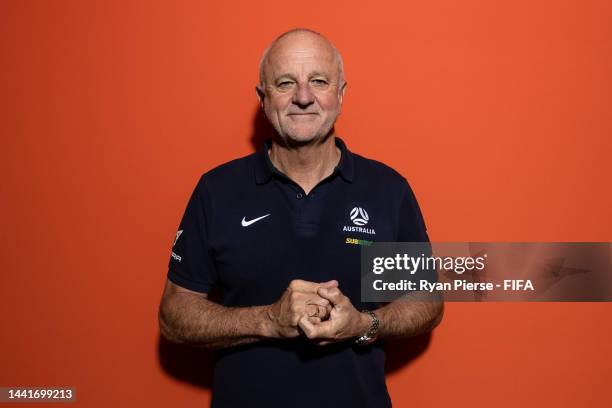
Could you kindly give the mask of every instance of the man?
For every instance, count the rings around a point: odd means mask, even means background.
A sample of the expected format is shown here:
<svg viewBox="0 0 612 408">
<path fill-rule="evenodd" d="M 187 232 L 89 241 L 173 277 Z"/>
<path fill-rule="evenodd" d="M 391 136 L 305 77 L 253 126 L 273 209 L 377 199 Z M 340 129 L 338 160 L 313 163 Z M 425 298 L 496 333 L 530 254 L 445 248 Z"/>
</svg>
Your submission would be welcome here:
<svg viewBox="0 0 612 408">
<path fill-rule="evenodd" d="M 397 301 L 381 307 L 360 301 L 360 241 L 429 241 L 417 202 L 405 179 L 386 165 L 352 154 L 334 133 L 334 124 L 341 110 L 346 85 L 341 56 L 332 44 L 318 33 L 299 28 L 280 35 L 264 53 L 260 66 L 260 84 L 256 89 L 261 105 L 276 134 L 258 153 L 221 165 L 202 176 L 188 204 L 175 241 L 159 315 L 161 332 L 168 340 L 223 349 L 215 366 L 212 405 L 222 407 L 264 406 L 269 407 L 378 407 L 391 405 L 384 379 L 384 352 L 379 338 L 413 336 L 433 329 L 442 317 L 442 303 Z M 222 305 L 207 299 L 212 286 L 219 288 Z"/>
</svg>

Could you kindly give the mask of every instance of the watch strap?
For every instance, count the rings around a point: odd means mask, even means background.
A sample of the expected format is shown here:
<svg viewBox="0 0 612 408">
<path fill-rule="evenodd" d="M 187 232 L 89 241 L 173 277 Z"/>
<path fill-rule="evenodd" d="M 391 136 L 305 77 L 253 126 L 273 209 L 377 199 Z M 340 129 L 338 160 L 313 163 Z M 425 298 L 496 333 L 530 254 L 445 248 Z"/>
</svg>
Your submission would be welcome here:
<svg viewBox="0 0 612 408">
<path fill-rule="evenodd" d="M 370 310 L 364 310 L 361 312 L 367 314 L 372 318 L 372 322 L 367 332 L 355 340 L 355 344 L 360 345 L 366 345 L 372 343 L 375 339 L 378 332 L 378 327 L 379 329 L 380 322 L 378 318 L 374 312 Z"/>
</svg>

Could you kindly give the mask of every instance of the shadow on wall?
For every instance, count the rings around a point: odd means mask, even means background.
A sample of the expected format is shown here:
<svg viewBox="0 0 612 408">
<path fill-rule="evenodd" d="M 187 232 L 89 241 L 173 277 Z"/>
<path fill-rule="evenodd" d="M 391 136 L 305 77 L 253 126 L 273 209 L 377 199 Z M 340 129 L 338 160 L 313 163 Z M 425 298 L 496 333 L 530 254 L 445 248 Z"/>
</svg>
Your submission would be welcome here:
<svg viewBox="0 0 612 408">
<path fill-rule="evenodd" d="M 411 338 L 404 339 L 388 340 L 386 344 L 386 373 L 390 374 L 408 366 L 427 350 L 431 342 L 431 333 L 427 333 Z"/>
<path fill-rule="evenodd" d="M 171 343 L 160 336 L 158 340 L 158 357 L 161 367 L 167 374 L 176 379 L 202 388 L 211 389 L 213 369 L 215 362 L 215 351 L 198 347 L 188 346 Z M 389 340 L 386 345 L 387 355 L 386 373 L 389 374 L 406 367 L 428 349 L 432 335 L 428 333 L 414 338 L 398 340 Z M 254 151 L 258 150 L 263 144 L 265 140 L 271 137 L 273 133 L 273 129 L 267 120 L 264 113 L 258 106 L 253 119 L 253 129 L 250 139 Z M 211 294 L 211 300 L 220 300 L 216 294 Z"/>
<path fill-rule="evenodd" d="M 258 105 L 254 116 L 253 123 L 253 128 L 250 140 L 252 146 L 255 152 L 262 146 L 265 140 L 272 137 L 274 131 L 272 127 L 268 121 L 262 109 Z"/>
</svg>

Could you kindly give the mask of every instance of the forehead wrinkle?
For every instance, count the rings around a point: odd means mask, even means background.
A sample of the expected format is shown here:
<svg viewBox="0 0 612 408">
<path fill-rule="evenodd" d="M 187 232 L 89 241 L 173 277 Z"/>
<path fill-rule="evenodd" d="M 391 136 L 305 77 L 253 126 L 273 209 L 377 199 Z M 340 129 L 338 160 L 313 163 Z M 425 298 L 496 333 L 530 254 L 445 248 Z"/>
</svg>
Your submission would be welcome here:
<svg viewBox="0 0 612 408">
<path fill-rule="evenodd" d="M 295 77 L 306 77 L 310 78 L 316 76 L 334 77 L 334 54 L 327 53 L 327 55 L 319 57 L 319 50 L 307 49 L 290 49 L 288 50 L 282 50 L 277 53 L 271 54 L 268 63 L 268 74 L 271 74 L 273 80 L 286 76 Z"/>
<path fill-rule="evenodd" d="M 328 77 L 334 78 L 340 83 L 344 83 L 343 64 L 342 57 L 334 46 L 326 38 L 319 34 L 306 30 L 306 32 L 299 31 L 286 33 L 277 38 L 265 51 L 260 62 L 260 85 L 264 85 L 266 77 L 271 74 L 275 77 L 279 76 L 274 72 L 269 71 L 280 71 L 283 76 L 286 67 L 278 68 L 278 64 L 281 64 L 283 58 L 314 59 L 320 66 L 316 70 Z M 324 67 L 320 65 L 328 65 Z"/>
</svg>

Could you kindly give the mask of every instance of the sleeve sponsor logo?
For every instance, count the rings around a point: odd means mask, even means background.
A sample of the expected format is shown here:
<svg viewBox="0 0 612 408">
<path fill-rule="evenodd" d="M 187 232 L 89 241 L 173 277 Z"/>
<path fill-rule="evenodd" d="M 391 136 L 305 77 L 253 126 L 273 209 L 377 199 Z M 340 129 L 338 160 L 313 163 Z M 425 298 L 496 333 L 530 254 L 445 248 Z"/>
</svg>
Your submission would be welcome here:
<svg viewBox="0 0 612 408">
<path fill-rule="evenodd" d="M 176 234 L 176 236 L 174 242 L 172 246 L 174 247 L 176 244 L 179 238 L 183 232 L 183 230 L 178 230 Z"/>
<path fill-rule="evenodd" d="M 171 253 L 171 257 L 175 260 L 179 262 L 181 262 L 182 258 L 181 256 L 172 251 Z M 174 247 L 176 244 L 179 238 L 183 232 L 183 230 L 178 230 L 176 234 L 176 236 L 174 242 L 172 246 Z"/>
</svg>

